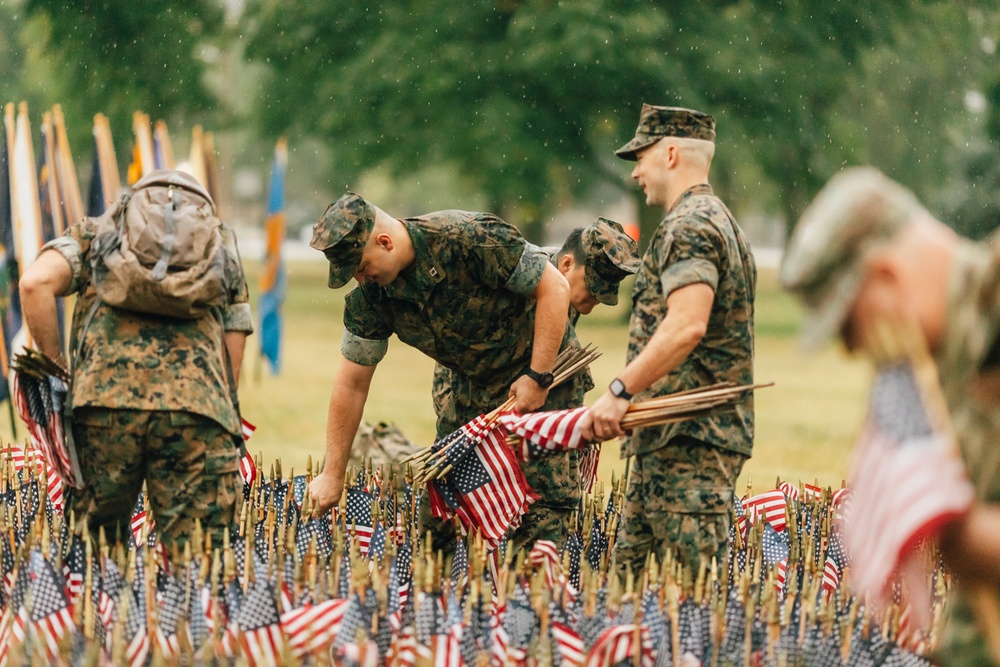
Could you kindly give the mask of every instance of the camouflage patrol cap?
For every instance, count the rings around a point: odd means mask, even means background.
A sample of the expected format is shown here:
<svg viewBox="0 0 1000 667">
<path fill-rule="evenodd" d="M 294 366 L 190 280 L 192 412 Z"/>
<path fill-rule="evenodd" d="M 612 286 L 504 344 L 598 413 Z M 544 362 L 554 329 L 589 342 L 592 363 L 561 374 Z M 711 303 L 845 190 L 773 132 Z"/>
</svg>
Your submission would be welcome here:
<svg viewBox="0 0 1000 667">
<path fill-rule="evenodd" d="M 314 225 L 310 246 L 324 253 L 330 263 L 328 283 L 329 288 L 337 288 L 346 284 L 354 275 L 361 260 L 362 253 L 374 224 L 375 214 L 373 206 L 363 198 L 355 193 L 348 192 L 328 207 Z"/>
<path fill-rule="evenodd" d="M 596 222 L 583 229 L 581 233 L 581 243 L 587 258 L 585 266 L 584 278 L 587 289 L 599 302 L 608 305 L 616 305 L 618 301 L 619 283 L 628 275 L 635 274 L 639 267 L 638 248 L 636 242 L 627 234 L 619 223 L 605 218 L 598 218 Z"/>
<path fill-rule="evenodd" d="M 639 123 L 634 138 L 616 151 L 615 154 L 622 159 L 636 161 L 638 151 L 651 145 L 668 136 L 703 140 L 715 142 L 715 120 L 713 116 L 700 111 L 685 108 L 658 106 L 643 104 Z"/>
<path fill-rule="evenodd" d="M 844 170 L 830 179 L 800 218 L 786 247 L 780 269 L 779 279 L 782 285 L 799 296 L 810 311 L 803 335 L 803 347 L 813 350 L 830 338 L 839 330 L 864 282 L 867 260 L 874 251 L 891 243 L 896 234 L 906 223 L 922 215 L 931 216 L 910 191 L 872 167 L 857 167 Z"/>
</svg>

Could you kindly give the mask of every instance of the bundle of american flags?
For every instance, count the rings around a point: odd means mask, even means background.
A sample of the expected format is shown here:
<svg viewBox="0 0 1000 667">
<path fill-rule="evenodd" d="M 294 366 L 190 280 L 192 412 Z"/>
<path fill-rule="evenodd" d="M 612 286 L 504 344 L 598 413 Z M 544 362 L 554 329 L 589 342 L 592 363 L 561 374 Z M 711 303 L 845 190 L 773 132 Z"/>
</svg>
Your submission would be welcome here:
<svg viewBox="0 0 1000 667">
<path fill-rule="evenodd" d="M 934 628 L 917 628 L 905 591 L 895 586 L 890 607 L 880 611 L 850 593 L 851 561 L 844 548 L 841 525 L 852 501 L 850 492 L 788 483 L 735 500 L 730 560 L 687 572 L 668 553 L 651 560 L 643 572 L 617 576 L 613 547 L 623 505 L 623 479 L 586 496 L 564 544 L 542 541 L 518 553 L 476 531 L 456 544 L 453 557 L 431 552 L 416 528 L 417 505 L 429 501 L 406 475 L 364 467 L 350 471 L 350 482 L 339 508 L 315 517 L 305 490 L 311 474 L 282 476 L 280 463 L 265 475 L 259 459 L 248 478 L 240 522 L 224 535 L 209 538 L 198 528 L 183 553 L 167 554 L 156 539 L 155 516 L 144 498 L 137 499 L 130 538 L 118 544 L 105 535 L 89 536 L 84 524 L 51 502 L 36 451 L 13 446 L 0 458 L 0 666 L 33 659 L 60 664 L 252 664 L 471 667 L 475 665 L 544 665 L 602 667 L 629 662 L 634 665 L 927 665 L 922 655 L 933 646 Z M 948 583 L 939 566 L 934 569 L 934 611 L 939 611 Z"/>
<path fill-rule="evenodd" d="M 42 452 L 52 472 L 61 482 L 80 489 L 83 483 L 75 452 L 67 440 L 63 424 L 63 409 L 66 401 L 69 384 L 69 373 L 44 354 L 27 347 L 13 359 L 11 365 L 14 371 L 13 398 L 18 415 L 27 426 L 33 445 Z"/>
</svg>

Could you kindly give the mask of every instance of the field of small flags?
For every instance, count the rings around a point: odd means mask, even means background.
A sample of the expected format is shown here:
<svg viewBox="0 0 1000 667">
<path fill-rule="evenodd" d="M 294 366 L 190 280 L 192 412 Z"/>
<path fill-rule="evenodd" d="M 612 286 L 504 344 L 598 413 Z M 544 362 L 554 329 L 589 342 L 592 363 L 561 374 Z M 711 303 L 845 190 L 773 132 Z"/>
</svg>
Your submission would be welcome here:
<svg viewBox="0 0 1000 667">
<path fill-rule="evenodd" d="M 115 665 L 178 664 L 461 666 L 531 665 L 566 667 L 701 665 L 927 665 L 924 657 L 934 646 L 949 581 L 938 566 L 931 582 L 931 608 L 913 609 L 895 590 L 889 605 L 876 610 L 850 593 L 851 564 L 841 539 L 840 522 L 851 510 L 850 491 L 783 482 L 763 492 L 751 489 L 735 504 L 730 559 L 691 571 L 679 568 L 668 553 L 641 572 L 616 576 L 613 549 L 623 503 L 622 480 L 586 496 L 565 545 L 539 540 L 530 551 L 514 553 L 502 541 L 491 551 L 481 533 L 470 534 L 447 556 L 429 551 L 413 520 L 426 494 L 410 486 L 408 475 L 380 469 L 353 470 L 340 506 L 320 517 L 314 514 L 305 490 L 312 473 L 284 476 L 278 463 L 265 475 L 260 462 L 244 461 L 244 498 L 239 523 L 223 535 L 206 535 L 198 527 L 182 553 L 167 553 L 157 540 L 154 516 L 143 498 L 137 499 L 129 535 L 90 535 L 85 525 L 63 509 L 61 485 L 49 474 L 38 449 L 5 447 L 0 463 L 3 497 L 0 539 L 0 664 Z M 934 618 L 929 632 L 918 632 L 914 619 L 925 614 Z"/>
</svg>

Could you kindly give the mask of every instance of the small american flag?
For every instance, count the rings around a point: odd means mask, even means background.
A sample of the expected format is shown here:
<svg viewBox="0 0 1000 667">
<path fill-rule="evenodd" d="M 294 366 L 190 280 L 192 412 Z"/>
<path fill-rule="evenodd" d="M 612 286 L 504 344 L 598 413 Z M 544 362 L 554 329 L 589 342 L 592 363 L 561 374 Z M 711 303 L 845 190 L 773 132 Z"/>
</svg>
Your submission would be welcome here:
<svg viewBox="0 0 1000 667">
<path fill-rule="evenodd" d="M 122 590 L 122 595 L 129 596 L 128 607 L 125 628 L 125 639 L 127 643 L 126 656 L 130 667 L 138 667 L 145 664 L 150 652 L 151 644 L 146 625 L 145 606 L 138 598 L 133 589 L 127 587 Z"/>
<path fill-rule="evenodd" d="M 750 516 L 751 522 L 756 523 L 758 517 L 762 517 L 766 521 L 777 531 L 784 531 L 787 525 L 786 510 L 786 499 L 785 494 L 778 490 L 773 490 L 752 497 L 743 501 L 744 508 Z"/>
<path fill-rule="evenodd" d="M 180 657 L 180 645 L 178 635 L 178 626 L 183 610 L 185 593 L 183 584 L 174 576 L 170 576 L 163 595 L 158 616 L 159 621 L 156 628 L 157 642 L 164 657 L 170 661 Z"/>
<path fill-rule="evenodd" d="M 537 540 L 529 553 L 528 559 L 529 563 L 537 568 L 541 568 L 545 575 L 546 579 L 546 586 L 552 591 L 558 581 L 558 573 L 560 566 L 560 556 L 559 551 L 554 542 L 547 540 Z"/>
<path fill-rule="evenodd" d="M 787 558 L 783 558 L 777 565 L 775 571 L 775 585 L 776 589 L 779 593 L 784 591 L 786 585 L 788 562 Z"/>
<path fill-rule="evenodd" d="M 272 665 L 277 663 L 283 647 L 280 619 L 272 585 L 267 580 L 258 580 L 243 599 L 241 603 L 237 621 L 242 632 L 241 641 L 245 654 L 251 667 Z"/>
<path fill-rule="evenodd" d="M 460 434 L 449 448 L 445 458 L 453 468 L 445 478 L 432 481 L 428 485 L 433 515 L 444 520 L 457 515 L 466 533 L 476 530 L 481 532 L 488 547 L 494 548 L 509 528 L 518 526 L 529 505 L 539 498 L 528 484 L 513 452 L 506 443 L 506 430 L 500 423 L 490 424 L 483 414 L 460 429 Z"/>
<path fill-rule="evenodd" d="M 787 481 L 782 481 L 777 488 L 790 499 L 794 500 L 798 500 L 800 496 L 800 489 Z M 804 484 L 803 489 L 807 497 L 816 500 L 820 499 L 822 495 L 822 489 L 816 485 L 808 484 Z"/>
<path fill-rule="evenodd" d="M 66 577 L 66 587 L 69 597 L 69 604 L 73 607 L 80 599 L 84 590 L 86 563 L 85 546 L 82 538 L 78 535 L 74 534 L 71 539 L 71 544 L 64 562 L 64 573 Z"/>
<path fill-rule="evenodd" d="M 828 556 L 825 563 L 823 577 L 822 590 L 828 599 L 837 589 L 840 583 L 840 567 L 833 557 Z"/>
<path fill-rule="evenodd" d="M 30 612 L 30 620 L 51 659 L 59 656 L 59 639 L 74 626 L 68 600 L 65 594 L 62 579 L 49 561 L 42 556 L 40 551 L 33 551 L 31 557 L 31 594 L 32 606 Z"/>
<path fill-rule="evenodd" d="M 641 667 L 653 667 L 654 659 L 650 634 L 646 627 L 630 624 L 614 626 L 603 632 L 587 654 L 586 667 L 610 667 L 631 658 L 639 651 Z M 639 642 L 635 641 L 638 634 Z"/>
<path fill-rule="evenodd" d="M 345 516 L 347 529 L 356 529 L 356 535 L 362 555 L 367 555 L 374 530 L 372 512 L 373 497 L 356 485 L 348 488 L 348 493 Z"/>
<path fill-rule="evenodd" d="M 253 458 L 248 451 L 243 453 L 240 462 L 240 472 L 246 488 L 252 486 L 256 478 L 257 472 L 255 463 Z M 244 442 L 248 441 L 250 437 L 255 431 L 257 427 L 251 424 L 244 419 L 241 419 L 242 434 Z"/>
<path fill-rule="evenodd" d="M 787 532 L 780 533 L 772 528 L 770 524 L 766 524 L 763 529 L 762 542 L 762 550 L 764 557 L 768 564 L 773 565 L 788 557 L 789 553 L 789 540 Z"/>
<path fill-rule="evenodd" d="M 281 622 L 295 656 L 301 658 L 330 643 L 339 632 L 348 600 L 334 598 L 315 605 L 309 604 L 292 610 L 282 615 Z"/>
<path fill-rule="evenodd" d="M 973 500 L 973 491 L 949 434 L 935 431 L 914 367 L 909 362 L 885 365 L 876 376 L 869 404 L 869 414 L 856 451 L 853 466 L 853 506 L 860 509 L 845 526 L 846 547 L 852 557 L 854 580 L 859 590 L 880 597 L 893 571 L 909 556 L 920 541 L 936 534 L 942 525 L 965 512 Z"/>
</svg>

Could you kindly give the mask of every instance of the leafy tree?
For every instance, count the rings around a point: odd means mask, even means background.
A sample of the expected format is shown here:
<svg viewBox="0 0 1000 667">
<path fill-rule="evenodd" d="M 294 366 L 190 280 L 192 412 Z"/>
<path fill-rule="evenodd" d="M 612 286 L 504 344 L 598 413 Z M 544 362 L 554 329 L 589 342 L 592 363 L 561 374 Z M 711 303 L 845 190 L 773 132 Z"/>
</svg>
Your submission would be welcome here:
<svg viewBox="0 0 1000 667">
<path fill-rule="evenodd" d="M 702 107 L 716 113 L 720 123 L 720 182 L 727 183 L 744 162 L 753 161 L 781 193 L 776 205 L 790 221 L 831 173 L 861 154 L 856 145 L 839 141 L 845 126 L 837 104 L 851 89 L 851 81 L 862 73 L 862 57 L 896 38 L 892 27 L 920 19 L 931 4 L 912 0 L 875 6 L 865 0 L 768 0 L 685 3 L 627 2 L 612 0 L 466 2 L 397 0 L 372 6 L 305 0 L 257 0 L 249 9 L 247 56 L 269 68 L 260 119 L 267 132 L 292 131 L 321 136 L 331 145 L 335 170 L 347 180 L 374 164 L 386 164 L 398 175 L 433 164 L 449 164 L 486 193 L 496 209 L 512 208 L 524 219 L 539 219 L 558 191 L 579 195 L 601 180 L 624 185 L 629 169 L 611 158 L 611 150 L 630 137 L 641 101 Z"/>
<path fill-rule="evenodd" d="M 39 81 L 45 82 L 47 103 L 63 102 L 67 109 L 66 118 L 78 120 L 70 142 L 81 146 L 81 139 L 90 133 L 90 117 L 99 110 L 110 117 L 114 128 L 131 128 L 132 112 L 142 109 L 154 118 L 168 119 L 216 111 L 216 98 L 205 85 L 206 49 L 221 31 L 224 15 L 223 7 L 214 0 L 144 0 L 140 2 L 117 0 L 23 0 L 24 21 L 22 30 L 27 42 L 27 59 L 31 62 Z"/>
</svg>

